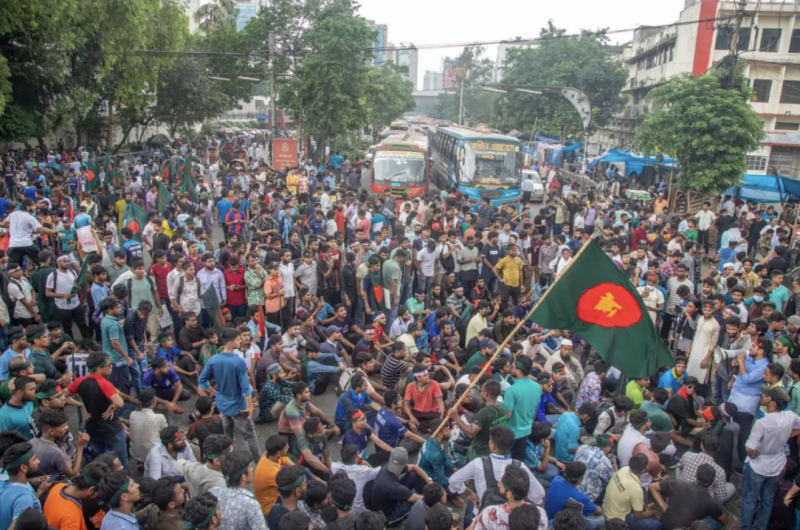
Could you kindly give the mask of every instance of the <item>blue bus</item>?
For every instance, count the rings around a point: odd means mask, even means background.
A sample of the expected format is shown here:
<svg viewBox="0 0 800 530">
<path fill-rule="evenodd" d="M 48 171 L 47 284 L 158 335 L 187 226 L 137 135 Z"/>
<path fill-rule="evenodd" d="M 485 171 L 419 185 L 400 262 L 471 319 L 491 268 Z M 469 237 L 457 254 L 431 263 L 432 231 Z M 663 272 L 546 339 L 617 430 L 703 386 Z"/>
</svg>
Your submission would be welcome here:
<svg viewBox="0 0 800 530">
<path fill-rule="evenodd" d="M 454 126 L 429 130 L 429 149 L 431 160 L 431 181 L 440 189 L 449 189 L 455 186 L 476 205 L 484 198 L 489 198 L 494 206 L 504 203 L 520 201 L 521 193 L 520 187 L 521 181 L 522 155 L 520 141 L 514 137 L 470 128 Z"/>
</svg>

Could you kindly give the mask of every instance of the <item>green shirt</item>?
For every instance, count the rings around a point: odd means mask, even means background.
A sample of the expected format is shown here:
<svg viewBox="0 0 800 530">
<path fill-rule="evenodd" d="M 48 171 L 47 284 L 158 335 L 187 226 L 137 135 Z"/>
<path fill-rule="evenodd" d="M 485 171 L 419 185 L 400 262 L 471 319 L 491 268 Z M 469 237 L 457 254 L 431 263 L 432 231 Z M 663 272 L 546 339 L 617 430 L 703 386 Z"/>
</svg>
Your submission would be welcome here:
<svg viewBox="0 0 800 530">
<path fill-rule="evenodd" d="M 141 280 L 134 278 L 130 278 L 131 285 L 130 294 L 131 308 L 138 308 L 140 302 L 144 300 L 151 302 L 154 308 L 159 307 L 154 297 L 151 282 L 152 281 L 155 286 L 155 282 L 146 277 Z"/>
<path fill-rule="evenodd" d="M 540 385 L 528 377 L 524 377 L 516 380 L 504 394 L 503 404 L 506 409 L 512 413 L 506 425 L 514 432 L 516 439 L 530 436 L 534 418 L 542 396 L 542 390 Z"/>
<path fill-rule="evenodd" d="M 475 416 L 474 423 L 482 429 L 472 440 L 468 450 L 467 456 L 470 461 L 476 458 L 489 455 L 489 442 L 491 430 L 494 426 L 506 424 L 508 420 L 507 409 L 501 404 L 497 405 L 491 405 L 483 407 Z"/>
<path fill-rule="evenodd" d="M 121 275 L 129 270 L 129 266 L 125 265 L 118 269 L 113 265 L 112 265 L 106 269 L 107 272 L 108 282 L 113 285 L 119 277 Z"/>
<path fill-rule="evenodd" d="M 405 305 L 406 307 L 413 315 L 415 311 L 420 311 L 425 309 L 425 305 L 424 301 L 418 303 L 414 297 L 410 297 L 410 298 L 406 300 Z"/>
<path fill-rule="evenodd" d="M 110 341 L 116 338 L 121 345 L 124 352 L 128 355 L 128 344 L 124 337 L 124 332 L 122 324 L 114 317 L 106 315 L 101 322 L 101 333 L 103 350 L 109 357 L 110 362 L 113 364 L 125 363 L 125 359 L 115 350 Z"/>
<path fill-rule="evenodd" d="M 397 288 L 397 293 L 399 294 L 402 288 L 402 272 L 399 264 L 392 259 L 385 261 L 382 266 L 383 287 L 391 292 L 392 292 L 392 279 L 396 280 Z"/>
<path fill-rule="evenodd" d="M 482 355 L 480 351 L 477 351 L 471 356 L 466 365 L 464 369 L 465 373 L 469 373 L 470 368 L 473 366 L 480 366 L 487 362 L 487 358 Z"/>
<path fill-rule="evenodd" d="M 661 405 L 649 401 L 641 403 L 640 410 L 646 412 L 649 420 L 651 421 L 651 427 L 654 432 L 671 432 L 674 430 L 672 422 L 669 416 Z"/>
<path fill-rule="evenodd" d="M 51 342 L 48 348 L 49 353 L 52 354 L 56 352 L 65 342 L 74 342 L 73 338 L 68 334 L 62 330 L 61 339 L 60 341 L 56 342 L 51 339 Z"/>
<path fill-rule="evenodd" d="M 800 415 L 800 380 L 796 384 L 794 382 L 787 387 L 786 390 L 789 394 L 791 399 L 791 407 L 795 414 Z"/>
<path fill-rule="evenodd" d="M 643 389 L 635 380 L 631 380 L 626 386 L 625 395 L 633 401 L 634 405 L 633 412 L 638 411 L 640 407 L 644 400 Z"/>
<path fill-rule="evenodd" d="M 698 230 L 687 230 L 684 232 L 685 238 L 686 236 L 687 241 L 697 242 L 698 238 Z"/>
</svg>

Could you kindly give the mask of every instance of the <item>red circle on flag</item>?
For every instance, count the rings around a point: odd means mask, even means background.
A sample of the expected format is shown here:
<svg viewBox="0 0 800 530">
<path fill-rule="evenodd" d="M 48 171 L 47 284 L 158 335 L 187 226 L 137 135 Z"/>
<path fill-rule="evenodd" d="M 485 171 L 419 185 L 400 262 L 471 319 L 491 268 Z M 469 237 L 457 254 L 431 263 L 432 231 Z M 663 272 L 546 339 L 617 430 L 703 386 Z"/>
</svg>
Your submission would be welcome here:
<svg viewBox="0 0 800 530">
<path fill-rule="evenodd" d="M 134 235 L 139 234 L 140 230 L 140 226 L 138 222 L 136 221 L 130 221 L 132 222 L 128 223 L 128 229 L 129 227 Z"/>
<path fill-rule="evenodd" d="M 622 328 L 631 326 L 639 322 L 642 317 L 642 313 L 639 302 L 627 288 L 613 283 L 605 282 L 588 289 L 578 299 L 577 312 L 578 318 L 584 322 L 606 328 Z"/>
<path fill-rule="evenodd" d="M 89 181 L 93 181 L 95 177 L 95 175 L 93 171 L 91 170 L 87 170 L 87 180 Z"/>
</svg>

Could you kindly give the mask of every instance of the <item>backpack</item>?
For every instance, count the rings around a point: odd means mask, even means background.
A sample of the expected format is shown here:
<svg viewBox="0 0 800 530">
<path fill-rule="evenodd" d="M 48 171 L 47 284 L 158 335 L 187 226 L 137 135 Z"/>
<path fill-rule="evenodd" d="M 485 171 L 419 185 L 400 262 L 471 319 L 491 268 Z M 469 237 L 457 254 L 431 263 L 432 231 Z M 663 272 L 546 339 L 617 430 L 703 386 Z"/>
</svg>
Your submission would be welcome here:
<svg viewBox="0 0 800 530">
<path fill-rule="evenodd" d="M 179 279 L 177 290 L 177 301 L 180 305 L 180 301 L 185 283 L 185 278 L 182 274 Z M 199 280 L 195 279 L 197 289 L 197 293 L 198 299 L 201 299 L 201 288 Z"/>
<path fill-rule="evenodd" d="M 484 477 L 487 487 L 481 499 L 480 504 L 481 510 L 488 506 L 499 505 L 505 504 L 508 500 L 499 492 L 498 482 L 495 478 L 490 455 L 481 457 L 483 468 Z M 520 468 L 522 464 L 519 460 L 512 459 L 510 466 Z"/>
<path fill-rule="evenodd" d="M 450 245 L 446 243 L 442 250 L 440 256 L 440 262 L 445 271 L 449 272 L 454 271 L 455 267 L 455 262 L 454 258 L 451 253 L 450 257 L 445 258 L 444 255 L 446 251 L 445 249 L 450 250 Z"/>
<path fill-rule="evenodd" d="M 586 423 L 585 427 L 588 433 L 593 433 L 597 425 L 600 415 L 604 413 L 608 414 L 611 418 L 611 422 L 606 432 L 613 428 L 616 422 L 616 417 L 614 413 L 612 403 L 607 402 L 603 402 L 597 405 L 597 406 L 595 415 Z"/>
<path fill-rule="evenodd" d="M 126 287 L 128 291 L 128 305 L 131 306 L 132 294 L 132 289 L 133 277 L 126 279 Z M 156 290 L 155 282 L 149 275 L 145 275 L 151 290 L 152 291 Z"/>
<path fill-rule="evenodd" d="M 336 388 L 335 388 L 337 397 L 340 396 L 346 392 L 351 388 L 350 382 L 353 376 L 358 372 L 358 368 L 347 368 L 340 376 L 336 384 Z"/>
</svg>

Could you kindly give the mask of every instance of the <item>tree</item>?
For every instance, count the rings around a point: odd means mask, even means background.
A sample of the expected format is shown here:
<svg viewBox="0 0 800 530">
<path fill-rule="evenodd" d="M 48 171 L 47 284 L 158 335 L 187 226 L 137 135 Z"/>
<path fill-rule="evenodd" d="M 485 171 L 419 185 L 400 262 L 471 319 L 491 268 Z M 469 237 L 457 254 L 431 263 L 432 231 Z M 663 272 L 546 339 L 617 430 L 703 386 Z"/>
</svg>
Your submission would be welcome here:
<svg viewBox="0 0 800 530">
<path fill-rule="evenodd" d="M 199 7 L 194 16 L 195 21 L 199 24 L 199 29 L 205 33 L 209 33 L 221 29 L 236 29 L 236 21 L 238 10 L 233 0 L 212 0 L 212 1 Z"/>
<path fill-rule="evenodd" d="M 366 101 L 369 117 L 369 123 L 372 127 L 373 133 L 377 139 L 377 134 L 382 127 L 390 124 L 394 120 L 401 117 L 403 113 L 414 109 L 416 104 L 412 96 L 414 88 L 412 82 L 404 80 L 398 71 L 398 67 L 390 63 L 385 63 L 382 68 L 370 68 L 367 74 Z"/>
<path fill-rule="evenodd" d="M 707 75 L 696 78 L 688 74 L 675 77 L 666 84 L 651 91 L 649 95 L 655 106 L 636 133 L 635 142 L 637 148 L 649 154 L 660 153 L 676 157 L 682 169 L 677 178 L 677 187 L 704 192 L 718 193 L 739 183 L 746 168 L 746 154 L 756 149 L 763 135 L 762 124 L 753 108 L 748 103 L 752 91 L 747 87 L 728 89 L 723 87 L 724 74 L 713 72 Z"/>
<path fill-rule="evenodd" d="M 607 49 L 608 39 L 604 30 L 596 32 L 582 31 L 578 37 L 568 37 L 565 30 L 556 28 L 550 20 L 547 27 L 541 30 L 539 46 L 535 48 L 512 48 L 508 50 L 502 83 L 514 86 L 565 86 L 580 89 L 590 100 L 593 112 L 592 121 L 603 126 L 613 114 L 623 108 L 626 100 L 619 94 L 627 79 L 627 70 L 609 58 Z M 574 135 L 580 135 L 584 132 L 580 117 L 572 106 L 560 96 L 538 95 L 511 91 L 499 98 L 498 105 L 499 114 L 494 123 L 501 129 L 530 131 L 537 122 L 537 131 L 556 137 Z"/>
<path fill-rule="evenodd" d="M 297 66 L 293 77 L 281 91 L 282 101 L 293 111 L 294 115 L 302 118 L 304 127 L 309 134 L 317 138 L 319 145 L 331 139 L 365 125 L 368 117 L 366 95 L 368 68 L 365 64 L 371 55 L 374 41 L 374 32 L 362 17 L 356 15 L 356 7 L 352 0 L 335 0 L 321 10 L 317 18 L 301 39 L 309 51 Z"/>
</svg>

